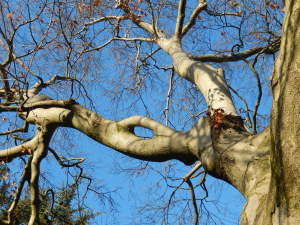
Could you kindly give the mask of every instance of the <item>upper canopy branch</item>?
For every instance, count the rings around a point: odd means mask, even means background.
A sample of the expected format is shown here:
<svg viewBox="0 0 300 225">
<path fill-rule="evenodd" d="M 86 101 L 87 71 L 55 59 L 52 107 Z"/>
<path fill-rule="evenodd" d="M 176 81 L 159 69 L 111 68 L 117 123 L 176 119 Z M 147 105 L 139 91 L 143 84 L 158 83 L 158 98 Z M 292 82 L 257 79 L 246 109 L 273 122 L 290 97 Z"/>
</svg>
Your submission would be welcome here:
<svg viewBox="0 0 300 225">
<path fill-rule="evenodd" d="M 242 60 L 244 59 L 252 56 L 259 53 L 274 54 L 279 50 L 280 44 L 280 39 L 279 39 L 266 46 L 256 47 L 242 51 L 244 52 L 225 54 L 208 54 L 194 55 L 190 54 L 189 56 L 191 59 L 203 62 L 229 62 Z"/>
<path fill-rule="evenodd" d="M 207 3 L 206 2 L 202 0 L 203 1 L 199 1 L 199 3 L 192 13 L 189 19 L 189 20 L 183 28 L 182 31 L 182 36 L 184 36 L 190 29 L 195 23 L 196 19 L 202 10 L 206 8 L 207 7 Z"/>
<path fill-rule="evenodd" d="M 180 38 L 182 33 L 182 29 L 184 21 L 185 15 L 186 4 L 186 0 L 180 0 L 178 6 L 178 13 L 176 23 L 175 34 L 173 35 L 177 38 Z"/>
</svg>

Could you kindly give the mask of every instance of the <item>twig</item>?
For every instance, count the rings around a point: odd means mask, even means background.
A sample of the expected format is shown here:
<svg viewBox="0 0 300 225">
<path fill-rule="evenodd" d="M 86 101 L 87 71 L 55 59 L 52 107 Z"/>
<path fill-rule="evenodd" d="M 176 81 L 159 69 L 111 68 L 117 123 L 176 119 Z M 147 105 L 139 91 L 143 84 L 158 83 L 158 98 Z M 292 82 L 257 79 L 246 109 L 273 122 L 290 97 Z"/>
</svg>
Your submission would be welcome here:
<svg viewBox="0 0 300 225">
<path fill-rule="evenodd" d="M 85 158 L 66 158 L 58 155 L 55 151 L 55 150 L 49 147 L 48 148 L 49 150 L 53 155 L 61 167 L 72 167 L 76 166 L 85 161 Z M 77 160 L 77 162 L 71 163 L 69 163 L 71 161 L 75 161 L 73 160 Z M 67 164 L 63 161 L 68 161 L 68 162 Z"/>
<path fill-rule="evenodd" d="M 248 65 L 250 69 L 251 70 L 255 77 L 257 82 L 258 94 L 254 109 L 253 116 L 253 134 L 256 134 L 257 132 L 257 112 L 260 105 L 260 103 L 262 96 L 262 88 L 260 78 L 258 73 L 255 68 L 255 65 L 259 56 L 259 53 L 255 58 L 253 63 L 251 63 L 247 60 L 246 59 L 244 60 Z"/>
<path fill-rule="evenodd" d="M 166 106 L 164 110 L 164 113 L 166 121 L 166 125 L 168 128 L 169 118 L 169 107 L 170 101 L 172 94 L 173 83 L 174 73 L 174 68 L 172 68 L 169 80 L 169 86 L 167 95 L 166 100 Z"/>
</svg>

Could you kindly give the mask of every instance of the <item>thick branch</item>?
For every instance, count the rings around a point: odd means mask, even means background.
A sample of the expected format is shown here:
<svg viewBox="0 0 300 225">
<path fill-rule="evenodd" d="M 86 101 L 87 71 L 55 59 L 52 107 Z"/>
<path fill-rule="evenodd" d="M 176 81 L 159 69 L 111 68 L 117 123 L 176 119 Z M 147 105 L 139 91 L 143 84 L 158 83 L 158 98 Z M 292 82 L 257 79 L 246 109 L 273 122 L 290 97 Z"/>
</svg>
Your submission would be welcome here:
<svg viewBox="0 0 300 225">
<path fill-rule="evenodd" d="M 200 151 L 206 147 L 211 145 L 210 132 L 210 125 L 208 121 L 204 119 L 200 120 L 198 124 L 191 130 L 187 132 L 179 132 L 169 128 L 157 122 L 146 117 L 135 116 L 119 121 L 114 121 L 106 119 L 83 107 L 78 104 L 75 104 L 67 108 L 50 108 L 46 109 L 42 108 L 35 109 L 29 112 L 26 119 L 29 123 L 42 123 L 46 118 L 48 123 L 58 126 L 65 126 L 74 128 L 84 133 L 98 142 L 110 147 L 126 155 L 143 160 L 160 162 L 172 159 L 177 159 L 187 164 L 191 164 L 198 160 Z M 134 127 L 141 127 L 149 129 L 153 132 L 153 137 L 146 139 L 137 136 L 134 132 Z"/>
<path fill-rule="evenodd" d="M 218 69 L 208 64 L 196 61 L 190 58 L 186 52 L 185 53 L 180 44 L 176 38 L 167 39 L 161 38 L 157 42 L 162 49 L 172 57 L 174 67 L 177 74 L 182 77 L 188 80 L 196 85 L 203 95 L 210 109 L 222 109 L 225 113 L 230 114 L 237 115 L 234 105 L 232 101 L 228 86 L 224 78 L 224 74 L 222 69 Z"/>
</svg>

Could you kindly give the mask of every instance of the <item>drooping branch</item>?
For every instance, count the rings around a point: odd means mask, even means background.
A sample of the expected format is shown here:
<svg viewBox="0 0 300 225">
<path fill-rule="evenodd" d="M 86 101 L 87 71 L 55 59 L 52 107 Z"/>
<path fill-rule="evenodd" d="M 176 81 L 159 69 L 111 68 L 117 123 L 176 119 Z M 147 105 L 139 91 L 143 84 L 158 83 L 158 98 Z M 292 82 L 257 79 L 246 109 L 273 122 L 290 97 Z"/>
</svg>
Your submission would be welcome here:
<svg viewBox="0 0 300 225">
<path fill-rule="evenodd" d="M 40 206 L 39 191 L 39 183 L 40 169 L 40 165 L 42 160 L 47 154 L 48 145 L 55 129 L 50 127 L 44 126 L 38 126 L 37 129 L 40 134 L 38 146 L 37 145 L 36 151 L 33 152 L 33 157 L 31 163 L 31 169 L 29 185 L 31 197 L 31 214 L 30 219 L 28 223 L 30 225 L 38 224 L 39 220 L 39 210 Z"/>
</svg>

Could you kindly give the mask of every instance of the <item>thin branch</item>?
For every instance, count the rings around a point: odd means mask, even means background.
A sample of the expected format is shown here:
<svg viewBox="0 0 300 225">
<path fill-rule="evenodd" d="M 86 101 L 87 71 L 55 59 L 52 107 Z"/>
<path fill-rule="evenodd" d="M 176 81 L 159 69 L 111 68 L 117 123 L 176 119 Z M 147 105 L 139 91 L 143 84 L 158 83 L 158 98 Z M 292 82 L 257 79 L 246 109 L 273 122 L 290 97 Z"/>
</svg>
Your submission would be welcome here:
<svg viewBox="0 0 300 225">
<path fill-rule="evenodd" d="M 49 147 L 48 148 L 49 150 L 53 155 L 61 167 L 73 167 L 78 165 L 85 161 L 85 158 L 66 158 L 62 156 L 59 156 L 55 151 L 55 150 Z M 70 163 L 70 161 L 75 161 L 77 162 Z M 64 162 L 67 161 L 67 163 Z"/>
<path fill-rule="evenodd" d="M 250 69 L 254 75 L 256 79 L 257 82 L 258 94 L 254 109 L 253 116 L 253 133 L 256 134 L 257 134 L 257 112 L 260 105 L 261 100 L 262 96 L 262 87 L 259 75 L 255 68 L 255 66 L 257 59 L 259 55 L 259 53 L 255 58 L 253 63 L 251 63 L 247 60 L 244 60 L 248 65 Z"/>
<path fill-rule="evenodd" d="M 151 38 L 138 37 L 132 38 L 118 37 L 114 37 L 113 40 L 129 41 L 136 41 L 151 42 L 155 42 L 155 40 Z"/>
<path fill-rule="evenodd" d="M 25 120 L 24 122 L 24 126 L 20 128 L 17 128 L 15 129 L 2 132 L 0 132 L 0 135 L 5 135 L 14 133 L 19 132 L 27 132 L 28 128 L 28 124 Z"/>
<path fill-rule="evenodd" d="M 106 17 L 102 17 L 98 19 L 95 19 L 91 21 L 84 24 L 85 27 L 87 27 L 101 22 L 111 20 L 116 20 L 118 21 L 128 19 L 127 17 L 123 16 L 104 16 Z"/>
<path fill-rule="evenodd" d="M 126 17 L 130 19 L 131 21 L 144 30 L 150 33 L 150 34 L 157 35 L 157 36 L 162 35 L 162 32 L 158 32 L 153 28 L 152 24 L 150 24 L 141 20 L 140 16 L 137 15 L 133 13 L 129 6 L 127 1 L 124 1 L 120 0 L 115 6 L 115 8 L 119 8 L 123 10 L 126 14 Z"/>
<path fill-rule="evenodd" d="M 190 188 L 191 195 L 193 208 L 194 210 L 194 225 L 198 225 L 198 221 L 199 215 L 197 204 L 194 188 L 192 183 L 189 178 L 188 180 L 187 178 L 186 182 Z"/>
<path fill-rule="evenodd" d="M 176 38 L 181 39 L 182 31 L 185 15 L 186 4 L 186 0 L 180 0 L 179 4 L 178 5 L 178 12 L 176 22 L 176 26 L 175 30 L 174 35 Z"/>
<path fill-rule="evenodd" d="M 194 10 L 190 17 L 188 22 L 187 23 L 183 28 L 182 32 L 182 36 L 184 36 L 190 29 L 195 23 L 196 20 L 201 11 L 207 7 L 207 3 L 204 1 L 200 1 L 200 2 Z"/>
<path fill-rule="evenodd" d="M 146 2 L 149 8 L 151 15 L 152 22 L 152 26 L 154 31 L 155 36 L 159 36 L 157 35 L 157 31 L 156 27 L 157 23 L 155 16 L 154 10 L 152 4 L 150 0 L 146 0 Z"/>
<path fill-rule="evenodd" d="M 250 113 L 248 112 L 250 112 L 247 100 L 243 97 L 233 88 L 229 85 L 228 84 L 228 88 L 244 103 L 246 108 L 247 118 L 250 124 L 250 128 L 252 128 L 253 125 L 252 122 L 250 115 Z"/>
<path fill-rule="evenodd" d="M 215 12 L 206 8 L 205 10 L 208 15 L 217 17 L 226 16 L 236 16 L 240 17 L 242 13 L 240 12 L 222 12 L 224 13 Z"/>
<path fill-rule="evenodd" d="M 189 171 L 183 178 L 184 181 L 186 181 L 192 177 L 195 172 L 199 170 L 202 166 L 202 163 L 199 161 L 197 161 L 195 165 L 192 169 L 192 170 Z"/>
<path fill-rule="evenodd" d="M 86 53 L 94 51 L 97 51 L 105 47 L 111 43 L 114 39 L 115 38 L 112 38 L 103 44 L 95 48 L 89 49 L 82 51 L 82 53 Z"/>
<path fill-rule="evenodd" d="M 169 106 L 172 93 L 173 84 L 174 72 L 174 67 L 171 71 L 171 72 L 169 80 L 169 86 L 166 99 L 166 105 L 164 110 L 164 114 L 165 116 L 166 122 L 165 122 L 167 127 L 168 127 L 169 119 Z"/>
</svg>

